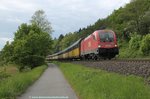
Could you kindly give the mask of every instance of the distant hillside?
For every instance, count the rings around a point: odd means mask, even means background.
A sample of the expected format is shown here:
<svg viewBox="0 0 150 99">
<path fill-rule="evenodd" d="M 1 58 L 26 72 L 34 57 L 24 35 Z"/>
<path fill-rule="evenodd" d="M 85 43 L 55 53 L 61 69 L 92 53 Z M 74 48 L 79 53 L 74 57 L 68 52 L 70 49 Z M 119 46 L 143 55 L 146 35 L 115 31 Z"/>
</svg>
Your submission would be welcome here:
<svg viewBox="0 0 150 99">
<path fill-rule="evenodd" d="M 77 31 L 73 33 L 69 33 L 64 36 L 62 35 L 57 39 L 54 40 L 54 52 L 57 52 L 65 48 L 70 45 L 77 40 L 82 37 L 85 37 L 92 33 L 93 31 L 97 30 L 101 27 L 105 26 L 106 28 L 111 29 L 115 31 L 117 35 L 120 48 L 123 47 L 131 47 L 132 44 L 129 45 L 125 44 L 130 42 L 131 44 L 131 38 L 133 42 L 134 41 L 132 37 L 135 35 L 139 35 L 141 39 L 140 39 L 142 42 L 142 37 L 150 33 L 150 0 L 131 0 L 131 2 L 124 7 L 120 7 L 118 10 L 114 10 L 114 12 L 106 18 L 102 19 L 99 19 L 94 25 L 90 25 L 85 28 L 80 29 Z M 139 45 L 138 50 L 141 49 Z M 125 41 L 126 43 L 124 44 Z M 122 53 L 121 54 L 122 56 Z M 125 56 L 126 58 L 126 55 Z M 130 58 L 130 55 L 129 56 Z"/>
</svg>

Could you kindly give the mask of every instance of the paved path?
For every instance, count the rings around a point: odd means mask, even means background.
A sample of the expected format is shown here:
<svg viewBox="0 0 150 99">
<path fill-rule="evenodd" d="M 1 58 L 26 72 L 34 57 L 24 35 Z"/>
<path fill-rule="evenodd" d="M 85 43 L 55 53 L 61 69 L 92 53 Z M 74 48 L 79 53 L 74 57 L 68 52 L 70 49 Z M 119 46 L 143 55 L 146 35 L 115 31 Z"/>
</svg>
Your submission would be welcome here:
<svg viewBox="0 0 150 99">
<path fill-rule="evenodd" d="M 50 63 L 47 69 L 43 74 L 32 86 L 27 89 L 25 93 L 18 97 L 17 99 L 78 99 L 74 92 L 68 83 L 65 79 L 62 73 L 58 67 L 54 64 L 52 64 Z"/>
</svg>

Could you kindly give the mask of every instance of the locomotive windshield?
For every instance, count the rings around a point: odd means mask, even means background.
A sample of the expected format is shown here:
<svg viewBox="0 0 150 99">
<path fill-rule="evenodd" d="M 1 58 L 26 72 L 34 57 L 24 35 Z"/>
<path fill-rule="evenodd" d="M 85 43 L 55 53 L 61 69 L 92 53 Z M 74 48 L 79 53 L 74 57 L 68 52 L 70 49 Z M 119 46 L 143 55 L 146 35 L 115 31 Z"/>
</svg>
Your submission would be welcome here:
<svg viewBox="0 0 150 99">
<path fill-rule="evenodd" d="M 113 33 L 109 32 L 100 33 L 102 32 L 99 33 L 100 39 L 100 41 L 103 42 L 113 42 L 114 40 L 114 38 Z"/>
</svg>

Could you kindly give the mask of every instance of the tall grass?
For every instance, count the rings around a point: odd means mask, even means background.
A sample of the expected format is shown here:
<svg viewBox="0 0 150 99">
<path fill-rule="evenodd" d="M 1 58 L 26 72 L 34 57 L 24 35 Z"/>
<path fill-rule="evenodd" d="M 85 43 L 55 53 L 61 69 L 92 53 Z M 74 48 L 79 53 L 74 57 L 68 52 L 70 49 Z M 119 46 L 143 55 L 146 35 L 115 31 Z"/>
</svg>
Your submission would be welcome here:
<svg viewBox="0 0 150 99">
<path fill-rule="evenodd" d="M 81 99 L 150 99 L 150 86 L 145 84 L 144 85 L 144 80 L 143 78 L 131 75 L 129 76 L 121 75 L 114 73 L 110 73 L 99 69 L 95 69 L 86 67 L 79 65 L 72 64 L 68 63 L 56 63 L 59 64 L 61 69 L 68 80 L 74 89 L 77 94 L 80 98 Z"/>
<path fill-rule="evenodd" d="M 46 66 L 44 65 L 39 67 L 38 67 L 30 71 L 16 74 L 16 75 L 9 78 L 5 80 L 0 82 L 0 99 L 15 99 L 16 96 L 20 94 L 30 85 L 39 77 L 46 68 Z"/>
</svg>

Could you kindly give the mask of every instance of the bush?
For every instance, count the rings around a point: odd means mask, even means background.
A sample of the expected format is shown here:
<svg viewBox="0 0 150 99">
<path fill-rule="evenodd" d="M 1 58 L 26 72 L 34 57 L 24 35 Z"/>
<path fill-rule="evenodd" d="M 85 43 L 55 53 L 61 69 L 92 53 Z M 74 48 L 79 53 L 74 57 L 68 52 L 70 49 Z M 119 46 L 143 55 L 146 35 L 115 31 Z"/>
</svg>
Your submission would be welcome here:
<svg viewBox="0 0 150 99">
<path fill-rule="evenodd" d="M 146 34 L 148 35 L 144 36 L 142 40 L 140 49 L 144 56 L 145 55 L 149 55 L 150 53 L 150 34 Z"/>
<path fill-rule="evenodd" d="M 45 58 L 41 56 L 38 56 L 38 55 L 29 55 L 22 58 L 21 58 L 21 62 L 23 65 L 19 67 L 21 71 L 21 69 L 27 68 L 28 67 L 31 68 L 31 69 L 35 67 L 40 66 L 40 65 L 43 65 L 45 61 Z M 23 66 L 26 65 L 26 66 Z M 26 66 L 28 66 L 26 67 Z"/>
<path fill-rule="evenodd" d="M 142 39 L 141 35 L 137 35 L 136 33 L 132 36 L 131 37 L 131 38 L 129 42 L 129 48 L 131 49 L 135 49 L 136 50 L 140 48 L 141 39 Z"/>
</svg>

